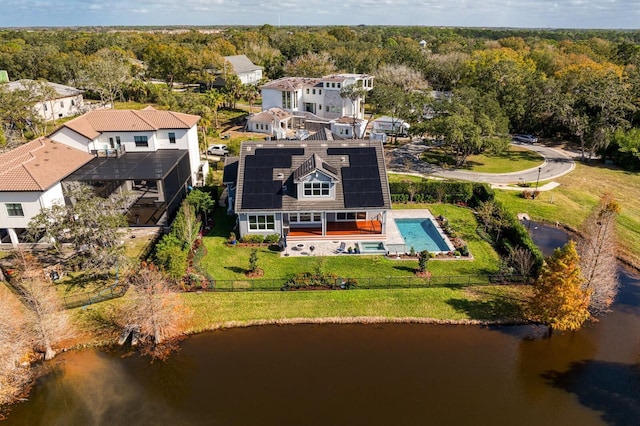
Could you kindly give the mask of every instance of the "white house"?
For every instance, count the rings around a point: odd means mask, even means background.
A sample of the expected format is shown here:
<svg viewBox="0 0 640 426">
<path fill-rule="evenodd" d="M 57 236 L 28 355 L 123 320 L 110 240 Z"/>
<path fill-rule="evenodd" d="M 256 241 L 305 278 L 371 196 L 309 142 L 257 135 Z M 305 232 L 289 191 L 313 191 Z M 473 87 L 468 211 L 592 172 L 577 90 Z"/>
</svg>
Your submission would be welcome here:
<svg viewBox="0 0 640 426">
<path fill-rule="evenodd" d="M 197 131 L 196 126 L 200 116 L 148 108 L 140 111 L 122 110 L 98 110 L 89 112 L 66 123 L 47 138 L 38 139 L 0 155 L 0 220 L 0 242 L 16 245 L 21 241 L 20 235 L 41 208 L 49 207 L 56 202 L 64 203 L 63 190 L 66 182 L 82 182 L 92 187 L 97 194 L 105 197 L 117 191 L 130 191 L 135 197 L 127 212 L 130 224 L 147 225 L 166 224 L 169 218 L 175 213 L 190 187 L 205 183 L 207 169 L 200 162 Z"/>
<path fill-rule="evenodd" d="M 37 90 L 38 84 L 43 84 L 52 89 L 53 96 L 47 99 L 34 104 L 34 109 L 44 120 L 49 121 L 55 119 L 74 116 L 82 113 L 84 109 L 82 91 L 72 87 L 60 84 L 43 81 L 36 81 L 24 79 L 3 84 L 0 87 L 10 91 L 20 90 L 25 91 Z"/>
<path fill-rule="evenodd" d="M 227 186 L 229 211 L 238 215 L 238 231 L 240 236 L 251 234 L 278 234 L 289 239 L 353 239 L 382 238 L 386 233 L 387 212 L 392 208 L 382 144 L 378 142 L 366 142 L 359 140 L 344 141 L 317 141 L 313 143 L 295 142 L 284 144 L 275 141 L 267 142 L 242 142 L 239 158 L 229 159 L 225 164 L 224 181 Z"/>
<path fill-rule="evenodd" d="M 232 70 L 225 70 L 227 71 L 231 71 L 239 77 L 240 81 L 244 84 L 257 84 L 263 77 L 263 67 L 253 64 L 251 60 L 245 55 L 224 56 L 225 61 L 231 66 Z"/>
<path fill-rule="evenodd" d="M 162 111 L 149 107 L 142 110 L 97 110 L 91 111 L 66 123 L 62 127 L 51 134 L 49 138 L 80 150 L 102 157 L 119 157 L 127 153 L 144 153 L 157 152 L 161 150 L 179 150 L 188 152 L 192 184 L 198 183 L 197 174 L 200 164 L 197 126 L 200 116 L 168 111 Z"/>
<path fill-rule="evenodd" d="M 291 113 L 280 108 L 271 108 L 260 113 L 252 115 L 247 119 L 247 131 L 267 134 L 276 138 L 277 139 L 282 139 L 286 138 L 286 131 L 290 126 L 290 122 L 292 117 Z"/>
<path fill-rule="evenodd" d="M 51 207 L 56 203 L 64 204 L 64 199 L 61 181 L 82 166 L 88 163 L 94 158 L 92 154 L 75 149 L 62 143 L 53 141 L 48 138 L 40 138 L 0 155 L 0 209 L 0 243 L 9 243 L 13 246 L 17 246 L 31 219 L 39 213 L 41 209 Z"/>
<path fill-rule="evenodd" d="M 287 77 L 272 81 L 262 86 L 262 105 L 264 110 L 276 107 L 286 110 L 294 114 L 302 112 L 310 113 L 320 118 L 329 120 L 347 116 L 364 119 L 364 98 L 359 96 L 352 100 L 341 96 L 341 89 L 353 85 L 370 91 L 373 86 L 373 77 L 365 74 L 335 74 L 319 78 Z"/>
</svg>

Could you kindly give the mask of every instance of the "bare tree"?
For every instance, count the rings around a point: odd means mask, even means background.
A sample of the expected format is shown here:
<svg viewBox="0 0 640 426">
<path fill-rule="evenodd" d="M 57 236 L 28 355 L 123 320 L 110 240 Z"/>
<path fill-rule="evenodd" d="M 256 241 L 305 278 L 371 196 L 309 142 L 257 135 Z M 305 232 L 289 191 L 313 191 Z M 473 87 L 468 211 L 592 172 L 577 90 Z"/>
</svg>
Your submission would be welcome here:
<svg viewBox="0 0 640 426">
<path fill-rule="evenodd" d="M 24 308 L 16 297 L 4 286 L 0 285 L 0 405 L 9 403 L 19 394 L 30 379 L 30 372 L 28 368 L 20 365 L 21 360 L 29 350 L 26 336 L 24 332 L 25 315 Z"/>
<path fill-rule="evenodd" d="M 578 242 L 577 249 L 580 256 L 580 266 L 585 279 L 584 288 L 591 292 L 590 311 L 595 314 L 606 312 L 617 294 L 619 283 L 617 272 L 617 264 L 615 255 L 616 249 L 616 219 L 621 207 L 611 194 L 606 194 L 601 197 L 599 205 L 594 208 L 581 227 L 581 236 Z"/>
<path fill-rule="evenodd" d="M 170 279 L 152 264 L 143 264 L 139 269 L 130 275 L 130 282 L 133 290 L 127 294 L 128 303 L 123 310 L 120 320 L 123 326 L 131 326 L 139 329 L 141 343 L 154 357 L 162 354 L 162 345 L 167 343 L 183 334 L 184 326 L 190 315 L 188 310 L 170 284 Z"/>
<path fill-rule="evenodd" d="M 15 286 L 27 310 L 28 333 L 34 350 L 45 353 L 45 360 L 51 360 L 56 354 L 54 347 L 64 340 L 73 336 L 73 329 L 71 325 L 69 315 L 62 305 L 60 298 L 54 286 L 45 276 L 44 270 L 32 254 L 19 252 L 18 261 L 20 265 L 20 274 Z"/>
<path fill-rule="evenodd" d="M 529 249 L 518 246 L 520 247 L 510 248 L 509 251 L 508 261 L 509 265 L 513 267 L 515 273 L 519 275 L 526 276 L 530 275 L 532 271 L 535 264 L 535 259 L 533 255 Z"/>
</svg>

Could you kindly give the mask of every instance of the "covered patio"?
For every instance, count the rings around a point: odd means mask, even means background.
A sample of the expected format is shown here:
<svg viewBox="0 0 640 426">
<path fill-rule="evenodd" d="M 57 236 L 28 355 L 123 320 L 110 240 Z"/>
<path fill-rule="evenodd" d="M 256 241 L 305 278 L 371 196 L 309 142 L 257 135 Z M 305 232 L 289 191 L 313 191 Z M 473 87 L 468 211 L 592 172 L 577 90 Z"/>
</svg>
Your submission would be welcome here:
<svg viewBox="0 0 640 426">
<path fill-rule="evenodd" d="M 182 200 L 186 196 L 188 188 L 191 184 L 191 175 L 189 162 L 188 151 L 180 150 L 161 150 L 153 152 L 129 152 L 118 158 L 97 157 L 66 178 L 64 182 L 82 182 L 92 186 L 97 195 L 107 197 L 117 191 L 124 192 L 130 192 L 133 196 L 134 200 L 129 206 L 126 212 L 130 226 L 150 226 L 160 224 L 167 224 L 170 217 L 174 215 Z"/>
</svg>

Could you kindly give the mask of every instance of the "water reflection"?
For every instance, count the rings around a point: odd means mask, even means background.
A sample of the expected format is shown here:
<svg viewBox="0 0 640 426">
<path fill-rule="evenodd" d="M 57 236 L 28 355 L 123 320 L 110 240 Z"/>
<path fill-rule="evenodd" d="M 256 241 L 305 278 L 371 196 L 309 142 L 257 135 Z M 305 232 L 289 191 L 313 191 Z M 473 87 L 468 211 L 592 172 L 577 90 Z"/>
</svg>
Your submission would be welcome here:
<svg viewBox="0 0 640 426">
<path fill-rule="evenodd" d="M 470 424 L 566 425 L 637 424 L 640 407 L 639 355 L 640 351 L 640 279 L 623 272 L 623 286 L 613 312 L 575 333 L 557 333 L 550 339 L 541 338 L 547 330 L 543 327 L 529 326 L 497 327 L 437 326 L 411 324 L 270 326 L 208 333 L 188 338 L 168 361 L 150 364 L 147 359 L 91 350 L 63 355 L 56 371 L 39 382 L 27 403 L 18 405 L 10 415 L 7 425 L 139 425 L 160 424 L 183 425 L 306 425 L 347 424 L 351 425 Z"/>
</svg>

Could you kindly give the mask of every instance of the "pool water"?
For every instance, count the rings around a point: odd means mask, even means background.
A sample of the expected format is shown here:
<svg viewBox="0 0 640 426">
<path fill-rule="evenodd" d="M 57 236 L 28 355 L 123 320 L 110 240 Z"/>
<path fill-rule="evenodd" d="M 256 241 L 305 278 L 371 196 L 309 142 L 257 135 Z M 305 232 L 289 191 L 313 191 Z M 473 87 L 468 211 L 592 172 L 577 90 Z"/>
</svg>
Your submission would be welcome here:
<svg viewBox="0 0 640 426">
<path fill-rule="evenodd" d="M 446 252 L 451 251 L 451 247 L 440 233 L 431 219 L 425 218 L 420 218 L 416 219 L 394 219 L 401 234 L 405 242 L 407 252 L 413 247 L 416 252 L 426 250 L 430 252 Z"/>
<path fill-rule="evenodd" d="M 379 241 L 363 241 L 359 243 L 360 247 L 360 251 L 363 253 L 385 253 L 386 249 L 383 242 Z"/>
</svg>

